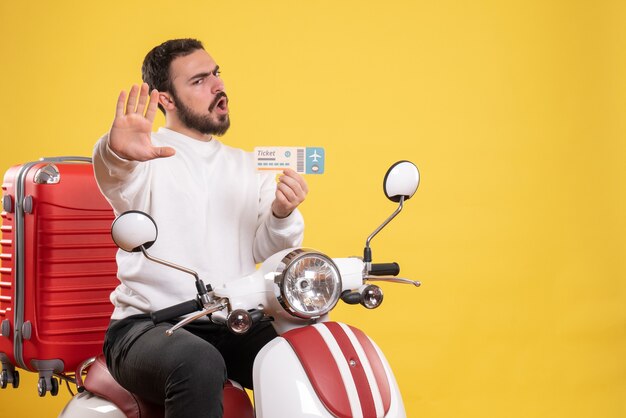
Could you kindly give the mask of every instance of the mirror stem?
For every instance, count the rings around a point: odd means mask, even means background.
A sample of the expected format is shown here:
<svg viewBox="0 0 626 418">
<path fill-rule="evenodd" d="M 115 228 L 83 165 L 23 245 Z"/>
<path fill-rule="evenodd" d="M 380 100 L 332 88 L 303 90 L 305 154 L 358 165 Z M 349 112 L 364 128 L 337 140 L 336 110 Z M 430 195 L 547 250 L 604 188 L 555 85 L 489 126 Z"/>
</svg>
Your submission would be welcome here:
<svg viewBox="0 0 626 418">
<path fill-rule="evenodd" d="M 163 265 L 170 267 L 189 274 L 193 276 L 196 280 L 196 281 L 200 280 L 198 274 L 194 271 L 178 265 L 158 258 L 151 256 L 146 250 L 143 245 L 140 248 L 144 256 L 150 260 Z"/>
<path fill-rule="evenodd" d="M 369 236 L 366 241 L 366 245 L 364 249 L 364 261 L 366 264 L 367 271 L 369 272 L 371 267 L 372 258 L 370 244 L 371 240 L 392 220 L 400 213 L 403 208 L 403 204 L 406 197 L 402 196 L 401 195 L 398 207 L 391 216 L 390 216 Z"/>
</svg>

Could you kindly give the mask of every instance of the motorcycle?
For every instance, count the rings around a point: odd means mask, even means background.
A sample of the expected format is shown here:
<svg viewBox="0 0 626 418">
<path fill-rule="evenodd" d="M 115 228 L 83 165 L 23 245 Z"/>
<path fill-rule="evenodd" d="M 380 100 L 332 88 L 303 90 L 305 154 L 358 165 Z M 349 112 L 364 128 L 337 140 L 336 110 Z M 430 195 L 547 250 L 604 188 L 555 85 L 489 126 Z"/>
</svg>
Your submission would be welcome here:
<svg viewBox="0 0 626 418">
<path fill-rule="evenodd" d="M 286 249 L 268 258 L 255 273 L 235 280 L 215 289 L 205 284 L 195 271 L 152 256 L 147 250 L 157 237 L 157 225 L 148 215 L 133 210 L 117 217 L 112 226 L 113 240 L 121 250 L 141 253 L 150 260 L 187 273 L 194 277 L 197 293 L 194 299 L 151 313 L 152 322 L 158 323 L 178 318 L 183 318 L 165 332 L 169 336 L 190 322 L 207 317 L 215 323 L 222 324 L 235 334 L 245 334 L 257 321 L 270 320 L 279 335 L 258 353 L 253 366 L 254 406 L 241 386 L 231 381 L 224 386 L 224 418 L 365 417 L 403 418 L 406 414 L 399 388 L 388 362 L 379 347 L 362 331 L 354 327 L 329 320 L 329 313 L 340 300 L 348 304 L 360 304 L 368 309 L 377 308 L 384 301 L 381 287 L 368 282 L 381 281 L 420 286 L 419 282 L 397 277 L 400 269 L 398 263 L 373 263 L 370 242 L 403 208 L 405 203 L 417 190 L 420 176 L 417 167 L 409 161 L 399 161 L 387 171 L 383 184 L 385 195 L 399 206 L 367 239 L 362 257 L 332 258 L 318 251 L 305 248 Z M 163 416 L 163 408 L 141 400 L 118 385 L 108 371 L 102 355 L 82 363 L 74 375 L 78 392 L 60 413 L 59 418 L 84 418 L 101 417 L 114 418 Z"/>
</svg>

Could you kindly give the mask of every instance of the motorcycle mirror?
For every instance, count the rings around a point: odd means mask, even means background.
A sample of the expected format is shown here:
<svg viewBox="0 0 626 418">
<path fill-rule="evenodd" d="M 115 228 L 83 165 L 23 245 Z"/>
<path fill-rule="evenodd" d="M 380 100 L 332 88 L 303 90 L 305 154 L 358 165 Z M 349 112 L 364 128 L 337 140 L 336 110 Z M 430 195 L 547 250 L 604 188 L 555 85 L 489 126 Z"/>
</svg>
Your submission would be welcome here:
<svg viewBox="0 0 626 418">
<path fill-rule="evenodd" d="M 140 252 L 142 247 L 146 249 L 151 247 L 157 239 L 158 232 L 156 223 L 150 216 L 143 212 L 139 211 L 127 211 L 118 216 L 113 223 L 111 229 L 111 233 L 113 240 L 118 247 L 123 250 L 129 252 Z"/>
<path fill-rule="evenodd" d="M 402 197 L 406 200 L 410 199 L 416 191 L 419 185 L 420 177 L 419 171 L 416 165 L 409 161 L 399 161 L 392 165 L 387 172 L 384 178 L 383 186 L 385 194 L 390 201 L 399 202 Z"/>
<path fill-rule="evenodd" d="M 398 215 L 403 208 L 404 201 L 410 199 L 416 191 L 419 185 L 420 178 L 419 171 L 416 165 L 409 161 L 403 160 L 394 164 L 390 167 L 385 175 L 383 183 L 384 192 L 388 199 L 399 204 L 394 213 L 390 216 L 367 238 L 363 258 L 366 264 L 367 272 L 371 270 L 372 254 L 370 244 L 371 240 L 393 219 Z"/>
</svg>

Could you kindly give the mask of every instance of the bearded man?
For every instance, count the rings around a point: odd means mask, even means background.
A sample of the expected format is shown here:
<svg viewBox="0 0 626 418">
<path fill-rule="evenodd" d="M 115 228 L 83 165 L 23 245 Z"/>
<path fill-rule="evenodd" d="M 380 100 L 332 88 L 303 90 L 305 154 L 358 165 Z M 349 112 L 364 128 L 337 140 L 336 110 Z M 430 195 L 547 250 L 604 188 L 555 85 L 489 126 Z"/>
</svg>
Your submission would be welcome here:
<svg viewBox="0 0 626 418">
<path fill-rule="evenodd" d="M 274 175 L 257 173 L 252 154 L 223 144 L 215 137 L 225 134 L 230 125 L 228 100 L 218 65 L 197 39 L 175 39 L 157 46 L 146 55 L 142 68 L 143 84 L 120 94 L 111 131 L 97 142 L 93 156 L 95 176 L 100 188 L 117 215 L 129 210 L 139 210 L 148 213 L 158 225 L 158 239 L 150 250 L 152 255 L 196 270 L 204 281 L 215 287 L 254 272 L 256 264 L 278 251 L 301 245 L 305 223 L 297 208 L 305 199 L 309 189 L 303 178 L 292 170 L 285 170 L 276 183 Z M 123 387 L 149 401 L 164 405 L 166 417 L 218 418 L 222 416 L 222 387 L 228 377 L 252 389 L 252 365 L 257 352 L 276 335 L 270 324 L 260 323 L 244 336 L 236 336 L 207 319 L 195 322 L 169 336 L 164 333 L 174 322 L 153 325 L 149 313 L 195 298 L 196 290 L 191 276 L 148 260 L 139 253 L 127 253 L 120 250 L 117 255 L 119 286 L 110 294 L 114 309 L 104 343 L 104 352 L 110 372 Z M 165 114 L 166 125 L 153 134 L 152 129 L 157 107 Z"/>
</svg>

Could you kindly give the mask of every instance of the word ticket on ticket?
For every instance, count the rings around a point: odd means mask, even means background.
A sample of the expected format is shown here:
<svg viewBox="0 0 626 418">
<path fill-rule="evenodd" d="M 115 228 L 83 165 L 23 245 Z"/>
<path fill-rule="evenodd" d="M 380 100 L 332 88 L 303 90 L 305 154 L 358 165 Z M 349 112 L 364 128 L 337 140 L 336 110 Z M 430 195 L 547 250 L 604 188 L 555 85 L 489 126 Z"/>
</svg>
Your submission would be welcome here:
<svg viewBox="0 0 626 418">
<path fill-rule="evenodd" d="M 300 174 L 323 174 L 325 157 L 324 148 L 318 147 L 256 147 L 254 151 L 257 170 L 264 170 L 281 171 L 289 167 Z"/>
</svg>

